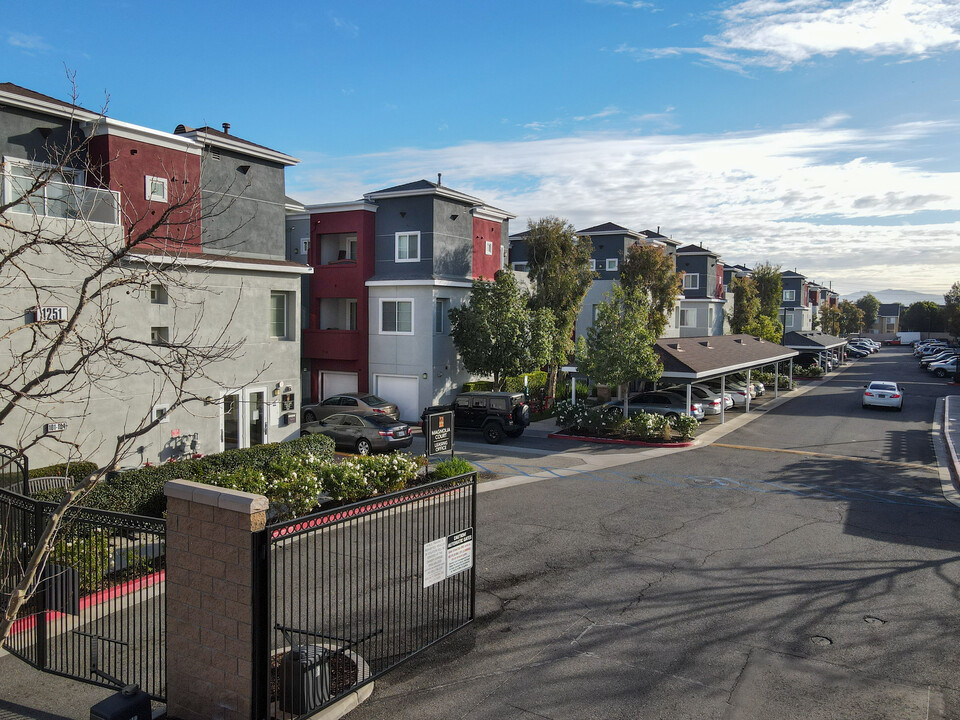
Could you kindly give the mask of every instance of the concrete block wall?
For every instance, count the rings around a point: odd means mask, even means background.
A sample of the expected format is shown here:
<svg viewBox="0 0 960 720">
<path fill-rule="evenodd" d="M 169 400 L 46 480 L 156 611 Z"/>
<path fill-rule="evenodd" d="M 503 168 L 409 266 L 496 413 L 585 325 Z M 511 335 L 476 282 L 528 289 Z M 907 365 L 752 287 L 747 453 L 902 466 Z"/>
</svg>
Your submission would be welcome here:
<svg viewBox="0 0 960 720">
<path fill-rule="evenodd" d="M 252 629 L 253 617 L 252 587 L 253 533 L 265 527 L 268 502 L 263 496 L 175 479 L 165 486 L 167 501 L 166 589 L 167 597 L 167 677 L 168 717 L 178 720 L 248 720 L 251 716 L 253 665 Z"/>
</svg>

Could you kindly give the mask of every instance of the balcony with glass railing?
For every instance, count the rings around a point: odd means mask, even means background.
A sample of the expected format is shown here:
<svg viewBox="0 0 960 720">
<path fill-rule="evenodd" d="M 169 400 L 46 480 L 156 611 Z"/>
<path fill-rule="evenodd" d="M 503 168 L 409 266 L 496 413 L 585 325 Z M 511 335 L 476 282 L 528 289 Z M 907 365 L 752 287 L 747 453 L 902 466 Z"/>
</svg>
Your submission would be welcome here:
<svg viewBox="0 0 960 720">
<path fill-rule="evenodd" d="M 120 224 L 120 201 L 118 192 L 69 182 L 46 179 L 39 183 L 28 167 L 7 165 L 2 175 L 0 205 L 12 204 L 8 212 L 31 214 L 37 216 L 77 220 L 113 225 Z M 54 177 L 63 177 L 62 173 Z"/>
</svg>

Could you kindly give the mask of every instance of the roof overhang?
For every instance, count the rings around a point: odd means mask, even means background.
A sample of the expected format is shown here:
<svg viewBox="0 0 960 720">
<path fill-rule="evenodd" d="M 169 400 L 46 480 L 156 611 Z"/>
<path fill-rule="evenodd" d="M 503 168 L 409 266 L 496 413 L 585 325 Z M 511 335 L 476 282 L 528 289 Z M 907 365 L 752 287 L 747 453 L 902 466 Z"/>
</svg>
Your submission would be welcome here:
<svg viewBox="0 0 960 720">
<path fill-rule="evenodd" d="M 313 267 L 284 261 L 245 260 L 237 257 L 213 258 L 205 256 L 175 255 L 140 253 L 131 253 L 127 255 L 128 261 L 156 265 L 165 265 L 216 270 L 240 270 L 250 273 L 276 273 L 305 275 L 314 273 Z"/>
<path fill-rule="evenodd" d="M 488 206 L 476 206 L 471 211 L 472 215 L 478 219 L 487 220 L 495 222 L 502 222 L 506 220 L 515 219 L 516 215 L 507 212 L 499 209 Z"/>
<path fill-rule="evenodd" d="M 286 166 L 292 166 L 300 163 L 300 159 L 271 149 L 257 146 L 227 137 L 217 136 L 198 130 L 182 133 L 183 136 L 191 138 L 202 145 L 217 147 L 248 156 L 255 157 Z"/>
<path fill-rule="evenodd" d="M 86 110 L 77 106 L 57 103 L 5 91 L 0 91 L 0 105 L 8 105 L 63 118 L 72 119 L 79 121 L 93 121 L 104 118 L 100 114 Z"/>
<path fill-rule="evenodd" d="M 83 130 L 93 137 L 100 136 L 119 137 L 183 152 L 194 155 L 200 155 L 203 147 L 190 138 L 108 118 L 102 117 L 95 120 L 84 123 Z"/>
<path fill-rule="evenodd" d="M 320 214 L 344 212 L 357 211 L 363 211 L 376 212 L 378 207 L 377 205 L 361 199 L 347 202 L 306 205 L 305 209 L 308 214 Z"/>
</svg>

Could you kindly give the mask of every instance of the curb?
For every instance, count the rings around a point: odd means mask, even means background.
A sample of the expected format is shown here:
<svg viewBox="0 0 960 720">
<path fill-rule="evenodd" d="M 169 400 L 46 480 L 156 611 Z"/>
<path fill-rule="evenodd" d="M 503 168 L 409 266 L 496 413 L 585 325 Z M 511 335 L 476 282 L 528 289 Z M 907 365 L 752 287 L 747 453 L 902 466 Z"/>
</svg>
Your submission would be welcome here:
<svg viewBox="0 0 960 720">
<path fill-rule="evenodd" d="M 691 441 L 672 443 L 658 443 L 632 440 L 611 438 L 601 438 L 569 435 L 554 433 L 546 436 L 551 439 L 559 439 L 602 444 L 614 444 L 632 446 L 652 447 L 659 448 L 681 448 L 692 447 L 696 441 Z"/>
<path fill-rule="evenodd" d="M 937 467 L 942 493 L 945 499 L 956 507 L 960 507 L 960 491 L 957 484 L 960 479 L 960 466 L 952 439 L 949 432 L 949 417 L 947 413 L 947 402 L 951 396 L 945 396 L 938 399 L 932 425 L 932 438 L 937 461 Z"/>
</svg>

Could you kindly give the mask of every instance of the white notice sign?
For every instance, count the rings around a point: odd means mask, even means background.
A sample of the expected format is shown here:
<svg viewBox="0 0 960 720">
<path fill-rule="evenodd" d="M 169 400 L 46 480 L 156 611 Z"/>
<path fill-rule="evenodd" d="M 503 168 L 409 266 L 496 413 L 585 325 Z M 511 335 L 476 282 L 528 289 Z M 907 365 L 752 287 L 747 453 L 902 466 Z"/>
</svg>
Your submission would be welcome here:
<svg viewBox="0 0 960 720">
<path fill-rule="evenodd" d="M 473 529 L 472 527 L 455 534 L 426 543 L 423 547 L 423 564 L 424 572 L 423 587 L 427 588 L 443 580 L 473 567 Z"/>
<path fill-rule="evenodd" d="M 423 564 L 424 570 L 423 587 L 426 588 L 440 582 L 446 578 L 446 562 L 447 538 L 442 538 L 425 544 L 423 552 Z"/>
<path fill-rule="evenodd" d="M 473 527 L 447 537 L 446 560 L 446 576 L 450 577 L 473 567 Z"/>
</svg>

